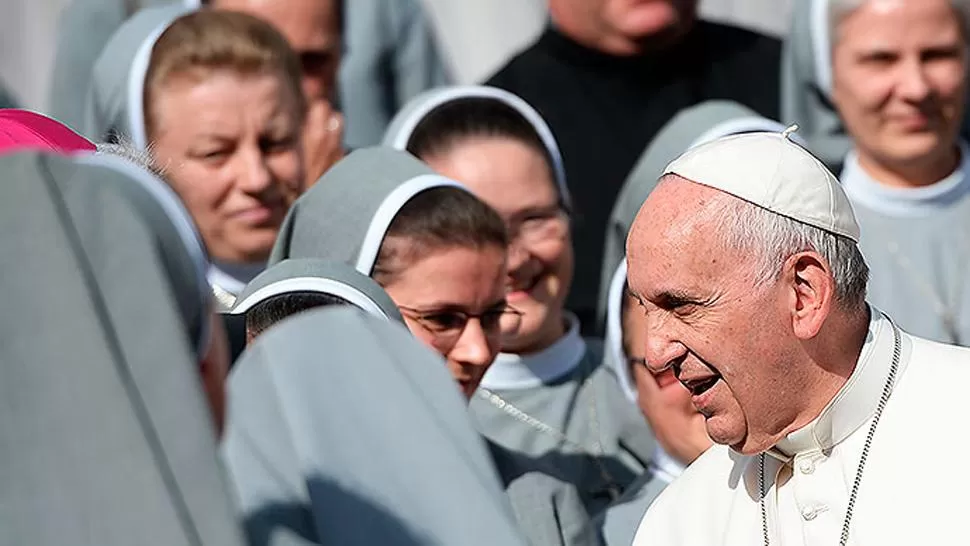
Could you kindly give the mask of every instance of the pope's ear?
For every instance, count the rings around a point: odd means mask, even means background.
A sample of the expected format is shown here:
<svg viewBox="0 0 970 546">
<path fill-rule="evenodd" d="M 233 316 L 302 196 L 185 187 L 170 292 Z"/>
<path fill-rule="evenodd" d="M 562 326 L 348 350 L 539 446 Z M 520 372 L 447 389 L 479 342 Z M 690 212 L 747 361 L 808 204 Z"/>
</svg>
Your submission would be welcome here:
<svg viewBox="0 0 970 546">
<path fill-rule="evenodd" d="M 793 255 L 786 260 L 782 277 L 789 285 L 793 331 L 799 339 L 810 339 L 816 336 L 835 302 L 836 293 L 834 280 L 829 263 L 817 253 L 812 251 L 804 251 Z"/>
</svg>

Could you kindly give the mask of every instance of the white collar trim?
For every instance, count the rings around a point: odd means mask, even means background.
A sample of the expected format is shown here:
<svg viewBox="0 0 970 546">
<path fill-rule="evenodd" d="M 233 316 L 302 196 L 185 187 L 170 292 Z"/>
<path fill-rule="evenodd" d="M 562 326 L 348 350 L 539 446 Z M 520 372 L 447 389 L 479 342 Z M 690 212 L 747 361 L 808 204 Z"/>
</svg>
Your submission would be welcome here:
<svg viewBox="0 0 970 546">
<path fill-rule="evenodd" d="M 966 175 L 970 170 L 970 151 L 965 143 L 960 142 L 961 161 L 956 170 L 945 178 L 929 186 L 917 188 L 896 188 L 883 185 L 867 173 L 859 163 L 857 153 L 853 150 L 847 155 L 841 178 L 842 184 L 851 201 L 887 215 L 904 217 L 923 216 L 935 213 L 961 199 L 970 193 L 970 181 Z"/>
<path fill-rule="evenodd" d="M 483 378 L 481 386 L 488 389 L 507 389 L 511 390 L 535 388 L 564 376 L 575 369 L 585 356 L 587 346 L 580 334 L 579 321 L 574 315 L 566 314 L 567 320 L 571 323 L 568 332 L 549 347 L 539 352 L 523 355 L 501 352 Z"/>
<path fill-rule="evenodd" d="M 845 440 L 874 415 L 882 392 L 893 357 L 894 343 L 894 328 L 889 319 L 875 307 L 870 306 L 871 316 L 868 333 L 855 368 L 847 381 L 815 420 L 802 428 L 789 434 L 771 450 L 775 456 L 786 460 L 798 454 L 829 449 Z M 907 361 L 902 357 L 896 377 L 897 381 L 903 374 Z"/>
</svg>

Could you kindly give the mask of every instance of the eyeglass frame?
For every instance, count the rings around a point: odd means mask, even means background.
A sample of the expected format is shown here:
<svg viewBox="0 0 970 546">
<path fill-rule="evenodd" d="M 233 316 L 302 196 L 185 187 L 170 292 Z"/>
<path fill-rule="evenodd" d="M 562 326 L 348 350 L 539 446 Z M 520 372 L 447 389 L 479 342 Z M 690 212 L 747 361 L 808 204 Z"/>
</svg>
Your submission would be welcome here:
<svg viewBox="0 0 970 546">
<path fill-rule="evenodd" d="M 461 338 L 470 320 L 477 319 L 482 330 L 486 337 L 501 336 L 501 331 L 499 322 L 503 316 L 511 314 L 521 318 L 525 314 L 521 311 L 517 310 L 505 303 L 500 309 L 496 307 L 479 313 L 470 313 L 459 310 L 423 310 L 402 305 L 396 305 L 404 317 L 415 321 L 436 340 L 447 338 L 449 334 L 437 331 L 427 323 L 431 315 L 444 315 L 449 314 L 460 317 L 462 321 L 461 327 L 456 329 L 453 334 L 454 338 L 440 344 L 433 341 L 433 344 L 441 350 L 451 350 Z M 490 331 L 483 320 L 487 314 L 498 311 L 498 316 L 494 327 L 495 331 Z"/>
</svg>

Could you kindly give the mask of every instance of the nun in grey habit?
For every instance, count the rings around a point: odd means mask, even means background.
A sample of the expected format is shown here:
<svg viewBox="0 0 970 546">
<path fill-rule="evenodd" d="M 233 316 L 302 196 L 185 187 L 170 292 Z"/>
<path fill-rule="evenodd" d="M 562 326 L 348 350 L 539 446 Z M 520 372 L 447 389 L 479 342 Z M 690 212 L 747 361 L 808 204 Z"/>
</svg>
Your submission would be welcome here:
<svg viewBox="0 0 970 546">
<path fill-rule="evenodd" d="M 832 43 L 835 38 L 830 31 L 831 25 L 829 10 L 832 0 L 799 0 L 793 3 L 789 33 L 783 45 L 782 57 L 781 108 L 782 122 L 787 123 L 797 123 L 802 137 L 809 144 L 809 149 L 835 173 L 840 172 L 847 154 L 852 145 L 832 100 L 833 71 L 832 66 Z M 966 139 L 970 134 L 970 116 L 966 116 L 961 133 Z"/>
<path fill-rule="evenodd" d="M 462 400 L 440 358 L 411 336 L 403 326 L 345 307 L 320 308 L 288 319 L 261 336 L 239 361 L 230 379 L 229 392 L 233 400 L 222 451 L 244 514 L 246 530 L 252 545 L 342 544 L 421 545 L 524 545 L 483 443 L 470 424 Z"/>
<path fill-rule="evenodd" d="M 639 409 L 637 402 L 638 395 L 625 352 L 622 315 L 627 275 L 625 255 L 625 243 L 630 228 L 643 203 L 656 185 L 667 164 L 690 148 L 725 136 L 751 132 L 781 132 L 786 128 L 779 123 L 762 117 L 743 105 L 729 101 L 708 101 L 683 110 L 664 126 L 641 156 L 620 192 L 610 217 L 605 244 L 604 278 L 608 283 L 601 287 L 600 307 L 606 319 L 606 346 L 604 358 L 607 366 L 618 378 L 624 397 L 631 407 Z M 685 465 L 667 452 L 658 440 L 649 466 L 620 499 L 594 521 L 604 544 L 611 546 L 628 546 L 631 542 L 648 507 L 667 485 L 683 472 Z M 805 145 L 795 134 L 794 139 Z"/>
<path fill-rule="evenodd" d="M 199 354 L 209 344 L 209 296 L 204 277 L 205 257 L 190 219 L 160 181 L 117 158 L 94 156 L 67 158 L 30 153 L 0 157 L 4 181 L 0 202 L 1 252 L 18 259 L 5 261 L 0 279 L 0 295 L 10 311 L 0 330 L 0 397 L 5 408 L 0 415 L 0 545 L 144 545 L 241 546 L 243 542 L 218 463 L 214 425 L 200 385 Z"/>
<path fill-rule="evenodd" d="M 155 43 L 168 27 L 180 17 L 193 11 L 192 2 L 182 2 L 144 8 L 139 11 L 121 25 L 111 37 L 94 64 L 91 86 L 88 92 L 81 132 L 96 141 L 121 142 L 139 152 L 148 152 L 149 146 L 145 121 L 145 81 Z M 265 268 L 264 263 L 232 263 L 214 260 L 209 269 L 207 276 L 220 311 L 227 311 L 232 307 L 238 294 L 246 284 Z"/>
<path fill-rule="evenodd" d="M 641 416 L 624 401 L 612 371 L 602 366 L 602 342 L 581 337 L 577 319 L 567 313 L 570 323 L 567 333 L 550 347 L 532 354 L 501 353 L 487 373 L 470 408 L 483 434 L 497 444 L 532 459 L 534 465 L 560 480 L 575 485 L 589 516 L 597 514 L 618 497 L 646 466 L 654 446 L 652 435 Z M 442 106 L 468 99 L 495 101 L 513 110 L 529 124 L 545 147 L 561 204 L 569 209 L 570 198 L 558 146 L 547 124 L 533 108 L 520 98 L 506 91 L 485 86 L 443 88 L 424 93 L 409 103 L 396 117 L 385 136 L 384 144 L 402 150 L 408 149 L 413 133 L 423 119 Z"/>
<path fill-rule="evenodd" d="M 304 258 L 319 258 L 351 264 L 360 274 L 371 275 L 385 234 L 398 212 L 414 197 L 423 191 L 438 187 L 464 188 L 458 183 L 437 174 L 409 154 L 387 148 L 369 148 L 355 151 L 334 166 L 291 207 L 270 258 L 270 264 L 285 263 L 281 260 Z M 588 543 L 585 534 L 588 519 L 579 494 L 558 468 L 528 454 L 517 453 L 515 449 L 489 442 L 489 449 L 499 472 L 523 534 L 533 546 L 583 545 Z"/>
</svg>

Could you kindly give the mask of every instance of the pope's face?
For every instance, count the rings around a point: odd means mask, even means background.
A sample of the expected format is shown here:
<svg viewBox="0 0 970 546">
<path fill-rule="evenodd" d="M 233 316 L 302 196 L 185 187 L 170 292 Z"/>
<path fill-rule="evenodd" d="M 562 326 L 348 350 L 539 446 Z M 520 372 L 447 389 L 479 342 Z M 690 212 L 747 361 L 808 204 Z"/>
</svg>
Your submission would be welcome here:
<svg viewBox="0 0 970 546">
<path fill-rule="evenodd" d="M 773 445 L 780 434 L 794 419 L 798 390 L 806 387 L 789 365 L 799 342 L 792 334 L 789 293 L 777 282 L 758 283 L 753 273 L 755 269 L 748 254 L 724 244 L 718 219 L 731 212 L 736 200 L 718 191 L 679 178 L 661 183 L 648 198 L 635 221 L 627 245 L 629 287 L 645 317 L 643 352 L 651 371 L 658 374 L 669 366 L 691 394 L 691 402 L 705 417 L 710 439 L 744 453 L 756 453 Z"/>
<path fill-rule="evenodd" d="M 869 0 L 839 23 L 833 47 L 833 95 L 840 114 L 863 159 L 895 170 L 910 169 L 921 163 L 934 165 L 952 156 L 963 115 L 966 83 L 966 43 L 957 14 L 949 0 Z"/>
</svg>

